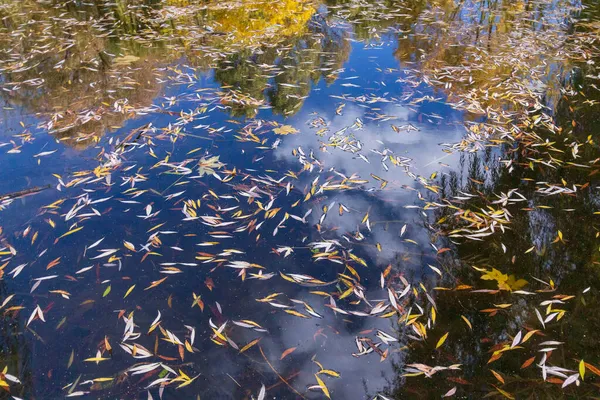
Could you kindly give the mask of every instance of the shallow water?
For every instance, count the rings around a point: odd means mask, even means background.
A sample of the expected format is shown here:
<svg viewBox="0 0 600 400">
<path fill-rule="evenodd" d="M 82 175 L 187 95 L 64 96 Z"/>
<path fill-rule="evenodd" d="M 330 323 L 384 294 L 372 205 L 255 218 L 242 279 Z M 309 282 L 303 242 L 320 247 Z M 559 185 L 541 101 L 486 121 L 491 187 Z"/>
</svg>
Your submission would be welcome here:
<svg viewBox="0 0 600 400">
<path fill-rule="evenodd" d="M 6 398 L 47 399 L 82 396 L 87 398 L 258 399 L 263 384 L 268 398 L 439 398 L 444 395 L 466 398 L 589 398 L 597 394 L 597 319 L 598 257 L 597 192 L 599 108 L 598 3 L 558 1 L 491 2 L 413 1 L 306 3 L 288 0 L 279 3 L 95 2 L 28 2 L 0 4 L 0 82 L 3 108 L 0 123 L 0 245 L 2 324 L 0 367 L 5 366 Z M 134 373 L 140 364 L 160 363 L 144 373 Z"/>
</svg>

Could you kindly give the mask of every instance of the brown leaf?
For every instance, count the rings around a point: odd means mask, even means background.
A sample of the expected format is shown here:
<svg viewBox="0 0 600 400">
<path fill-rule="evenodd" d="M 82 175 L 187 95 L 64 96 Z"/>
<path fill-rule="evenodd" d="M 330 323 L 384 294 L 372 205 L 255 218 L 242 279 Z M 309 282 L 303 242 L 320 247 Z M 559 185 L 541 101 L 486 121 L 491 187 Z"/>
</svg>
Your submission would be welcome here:
<svg viewBox="0 0 600 400">
<path fill-rule="evenodd" d="M 207 277 L 204 283 L 211 292 L 215 286 L 213 279 L 209 277 Z"/>
</svg>

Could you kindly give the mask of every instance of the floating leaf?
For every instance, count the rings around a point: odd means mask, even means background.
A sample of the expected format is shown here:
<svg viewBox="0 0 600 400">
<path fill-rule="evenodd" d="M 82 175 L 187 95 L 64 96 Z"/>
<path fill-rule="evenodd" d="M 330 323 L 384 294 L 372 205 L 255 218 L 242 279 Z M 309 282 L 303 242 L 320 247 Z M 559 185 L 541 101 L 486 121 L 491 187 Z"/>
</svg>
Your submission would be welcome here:
<svg viewBox="0 0 600 400">
<path fill-rule="evenodd" d="M 123 298 L 125 298 L 132 292 L 136 285 L 135 284 L 133 285 L 128 289 Z"/>
<path fill-rule="evenodd" d="M 116 57 L 113 60 L 113 64 L 118 65 L 128 65 L 133 63 L 139 60 L 140 58 L 134 55 L 124 55 L 126 56 Z"/>
<path fill-rule="evenodd" d="M 436 345 L 436 349 L 437 349 L 443 345 L 447 338 L 449 333 L 447 332 L 439 339 Z"/>
<path fill-rule="evenodd" d="M 503 377 L 497 372 L 493 370 L 490 370 L 496 379 L 503 384 L 505 383 L 505 381 Z"/>
<path fill-rule="evenodd" d="M 330 395 L 329 391 L 324 382 L 315 374 L 315 378 L 316 378 L 318 384 L 323 392 L 326 396 L 326 397 L 330 399 L 331 398 Z"/>
<path fill-rule="evenodd" d="M 463 315 L 461 315 L 461 317 L 463 320 L 471 330 L 473 329 L 470 321 Z"/>
<path fill-rule="evenodd" d="M 198 165 L 198 175 L 201 177 L 205 175 L 211 175 L 215 173 L 215 170 L 220 169 L 226 165 L 219 161 L 219 156 L 211 156 L 213 157 L 206 158 L 204 157 L 199 160 Z"/>
<path fill-rule="evenodd" d="M 240 353 L 242 353 L 246 351 L 258 343 L 261 339 L 262 338 L 258 338 L 256 339 L 255 339 L 250 342 L 243 347 L 241 348 Z"/>
<path fill-rule="evenodd" d="M 283 125 L 279 127 L 278 127 L 272 130 L 278 135 L 284 135 L 295 134 L 299 132 L 299 131 L 294 128 L 293 126 L 289 125 Z"/>
<path fill-rule="evenodd" d="M 281 354 L 280 359 L 281 360 L 282 360 L 297 349 L 297 347 L 292 347 L 287 349 Z"/>
<path fill-rule="evenodd" d="M 520 368 L 523 369 L 524 369 L 530 366 L 535 360 L 535 356 L 528 359 L 522 364 Z"/>
</svg>

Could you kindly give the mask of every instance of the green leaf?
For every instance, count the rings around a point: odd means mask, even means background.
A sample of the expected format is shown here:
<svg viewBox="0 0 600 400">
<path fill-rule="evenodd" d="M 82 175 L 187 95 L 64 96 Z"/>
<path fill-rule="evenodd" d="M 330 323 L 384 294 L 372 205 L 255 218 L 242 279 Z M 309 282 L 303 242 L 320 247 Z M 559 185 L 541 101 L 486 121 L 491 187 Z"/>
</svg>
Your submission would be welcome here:
<svg viewBox="0 0 600 400">
<path fill-rule="evenodd" d="M 105 297 L 110 293 L 111 289 L 111 285 L 109 285 L 105 290 L 102 297 Z"/>
</svg>

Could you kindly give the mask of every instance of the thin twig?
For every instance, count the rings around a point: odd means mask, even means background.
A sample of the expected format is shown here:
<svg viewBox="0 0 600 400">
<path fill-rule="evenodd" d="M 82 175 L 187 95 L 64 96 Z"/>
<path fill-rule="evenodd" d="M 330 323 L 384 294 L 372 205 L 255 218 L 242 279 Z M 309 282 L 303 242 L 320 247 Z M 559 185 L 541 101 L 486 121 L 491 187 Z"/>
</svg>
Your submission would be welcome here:
<svg viewBox="0 0 600 400">
<path fill-rule="evenodd" d="M 264 359 L 272 370 L 280 379 L 283 383 L 284 383 L 298 395 L 303 399 L 305 399 L 305 397 L 301 394 L 286 381 L 274 368 L 268 360 L 265 355 L 261 346 L 259 344 L 259 349 Z"/>
</svg>

